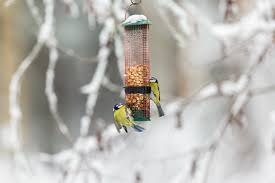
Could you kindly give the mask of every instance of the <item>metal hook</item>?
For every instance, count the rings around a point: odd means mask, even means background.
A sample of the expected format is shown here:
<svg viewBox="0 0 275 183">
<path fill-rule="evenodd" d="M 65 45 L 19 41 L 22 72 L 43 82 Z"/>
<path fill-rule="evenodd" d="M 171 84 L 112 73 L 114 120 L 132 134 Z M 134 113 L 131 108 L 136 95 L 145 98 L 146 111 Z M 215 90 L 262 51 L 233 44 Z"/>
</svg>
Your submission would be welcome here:
<svg viewBox="0 0 275 183">
<path fill-rule="evenodd" d="M 137 2 L 133 0 L 131 0 L 131 2 L 132 4 L 130 5 L 137 5 L 142 3 L 142 0 L 137 1 Z"/>
<path fill-rule="evenodd" d="M 126 8 L 125 17 L 125 21 L 127 17 L 127 13 L 130 7 L 138 5 L 141 5 L 142 7 L 141 2 L 142 4 L 142 0 L 131 0 L 131 4 Z"/>
</svg>

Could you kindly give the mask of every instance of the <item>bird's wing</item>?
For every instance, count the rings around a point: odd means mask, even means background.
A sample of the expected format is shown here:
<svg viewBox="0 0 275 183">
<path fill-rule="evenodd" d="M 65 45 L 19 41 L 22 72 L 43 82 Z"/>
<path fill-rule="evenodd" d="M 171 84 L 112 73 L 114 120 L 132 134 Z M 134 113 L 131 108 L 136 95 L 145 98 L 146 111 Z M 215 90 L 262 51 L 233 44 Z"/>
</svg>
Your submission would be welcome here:
<svg viewBox="0 0 275 183">
<path fill-rule="evenodd" d="M 125 108 L 127 120 L 128 118 L 131 122 L 133 120 L 133 116 L 132 111 L 130 108 L 127 107 Z"/>
<path fill-rule="evenodd" d="M 158 96 L 160 102 L 160 90 L 158 85 Z"/>
<path fill-rule="evenodd" d="M 120 133 L 120 129 L 123 127 L 119 124 L 118 120 L 119 122 L 117 110 L 114 114 L 114 123 L 116 128 L 119 133 Z"/>
<path fill-rule="evenodd" d="M 160 93 L 158 84 L 154 83 L 153 83 L 149 86 L 151 86 L 152 90 L 150 97 L 153 101 L 154 99 L 154 98 L 160 101 Z"/>
</svg>

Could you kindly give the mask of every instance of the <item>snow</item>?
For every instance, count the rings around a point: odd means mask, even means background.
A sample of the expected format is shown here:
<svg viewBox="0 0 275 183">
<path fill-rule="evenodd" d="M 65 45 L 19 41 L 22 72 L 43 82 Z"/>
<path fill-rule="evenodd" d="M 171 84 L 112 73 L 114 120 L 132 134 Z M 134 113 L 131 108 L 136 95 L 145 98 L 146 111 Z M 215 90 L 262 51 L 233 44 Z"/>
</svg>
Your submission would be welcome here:
<svg viewBox="0 0 275 183">
<path fill-rule="evenodd" d="M 39 12 L 39 10 L 37 6 L 35 4 L 34 0 L 26 0 L 26 2 L 30 11 L 32 15 L 32 16 L 36 22 L 36 24 L 41 25 L 42 23 L 42 18 Z"/>
<path fill-rule="evenodd" d="M 229 80 L 223 81 L 221 85 L 221 92 L 224 94 L 229 95 L 233 95 L 240 92 L 241 91 L 246 87 L 248 82 L 248 78 L 247 75 L 242 75 L 239 79 L 239 80 L 235 82 L 236 81 Z"/>
<path fill-rule="evenodd" d="M 45 164 L 35 165 L 41 168 L 45 169 L 46 162 L 49 161 L 68 171 L 70 177 L 64 182 L 69 182 L 75 177 L 77 183 L 81 183 L 85 182 L 85 175 L 88 180 L 97 180 L 96 175 L 93 171 L 98 171 L 101 176 L 101 183 L 109 183 L 107 182 L 117 183 L 130 182 L 134 180 L 136 172 L 140 172 L 141 177 L 144 183 L 155 182 L 165 183 L 170 182 L 179 182 L 195 180 L 201 182 L 206 163 L 208 159 L 208 154 L 201 154 L 199 157 L 196 152 L 200 152 L 200 147 L 206 144 L 209 139 L 199 140 L 196 137 L 203 131 L 210 130 L 202 126 L 200 130 L 194 128 L 195 121 L 190 122 L 192 114 L 196 108 L 194 108 L 185 115 L 187 123 L 184 130 L 176 129 L 174 126 L 176 120 L 173 116 L 169 116 L 159 119 L 155 119 L 146 125 L 147 130 L 144 134 L 133 133 L 122 135 L 116 135 L 114 126 L 110 125 L 103 133 L 103 138 L 113 139 L 109 145 L 111 149 L 101 153 L 95 151 L 96 147 L 96 140 L 92 137 L 86 137 L 76 143 L 73 150 L 69 149 L 55 155 L 50 158 L 44 155 Z M 259 164 L 254 164 L 255 169 L 238 169 L 240 163 L 247 166 L 252 162 L 244 158 L 239 159 L 238 157 L 247 156 L 242 146 L 238 147 L 232 148 L 232 144 L 241 143 L 239 138 L 230 139 L 232 131 L 228 136 L 218 152 L 214 168 L 210 172 L 210 182 L 217 182 L 238 183 L 249 182 L 256 183 L 258 179 L 268 181 L 274 178 L 273 174 L 275 159 L 272 154 L 264 151 L 257 157 L 255 161 L 261 160 Z M 55 173 L 48 170 L 43 174 L 48 176 L 47 180 L 52 183 L 57 183 L 62 173 L 59 169 L 55 169 Z M 89 158 L 85 160 L 94 170 L 90 169 L 82 165 L 78 174 L 74 173 L 79 165 L 80 160 L 77 151 Z M 197 162 L 197 167 L 193 176 L 190 173 L 195 159 Z M 237 173 L 231 170 L 235 168 L 239 171 Z M 250 176 L 256 177 L 251 181 Z M 264 164 L 269 166 L 263 166 Z"/>
<path fill-rule="evenodd" d="M 130 24 L 139 23 L 137 22 L 148 20 L 146 16 L 144 15 L 132 15 L 128 17 L 124 22 L 124 24 Z"/>
<path fill-rule="evenodd" d="M 38 37 L 38 41 L 42 43 L 46 42 L 50 37 L 54 30 L 54 11 L 54 1 L 52 0 L 43 0 L 45 5 L 45 20 L 40 29 Z"/>
<path fill-rule="evenodd" d="M 248 95 L 247 91 L 242 92 L 240 95 L 238 95 L 232 107 L 232 111 L 231 111 L 233 115 L 237 115 L 238 114 L 240 110 L 247 101 L 248 99 Z"/>
<path fill-rule="evenodd" d="M 200 98 L 205 98 L 216 95 L 217 93 L 218 95 L 218 86 L 214 83 L 212 83 L 208 85 L 201 90 L 197 97 Z"/>
</svg>

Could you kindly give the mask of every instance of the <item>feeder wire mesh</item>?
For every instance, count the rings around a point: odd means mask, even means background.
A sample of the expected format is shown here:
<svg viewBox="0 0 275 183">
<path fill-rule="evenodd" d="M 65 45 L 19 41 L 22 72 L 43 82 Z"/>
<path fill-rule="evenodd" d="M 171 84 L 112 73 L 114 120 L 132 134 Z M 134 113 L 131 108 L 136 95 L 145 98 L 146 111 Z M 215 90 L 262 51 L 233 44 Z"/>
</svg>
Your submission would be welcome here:
<svg viewBox="0 0 275 183">
<path fill-rule="evenodd" d="M 150 120 L 150 93 L 151 91 L 149 85 L 150 72 L 149 53 L 148 37 L 149 29 L 149 25 L 147 20 L 142 20 L 142 21 L 129 24 L 125 26 L 125 37 L 124 41 L 125 59 L 125 88 L 126 98 L 125 96 L 126 105 L 131 108 L 133 112 L 133 116 L 135 121 L 146 121 Z"/>
</svg>

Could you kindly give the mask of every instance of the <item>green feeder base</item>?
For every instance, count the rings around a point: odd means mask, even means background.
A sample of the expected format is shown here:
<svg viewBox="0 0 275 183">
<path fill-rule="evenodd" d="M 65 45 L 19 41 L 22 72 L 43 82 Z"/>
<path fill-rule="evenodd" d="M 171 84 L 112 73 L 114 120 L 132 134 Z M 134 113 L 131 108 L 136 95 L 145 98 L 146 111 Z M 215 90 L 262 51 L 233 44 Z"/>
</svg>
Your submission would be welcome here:
<svg viewBox="0 0 275 183">
<path fill-rule="evenodd" d="M 133 110 L 132 113 L 133 111 L 133 115 L 134 121 L 151 121 L 150 119 L 150 115 L 149 117 L 144 115 L 145 113 L 145 111 L 143 110 Z"/>
</svg>

